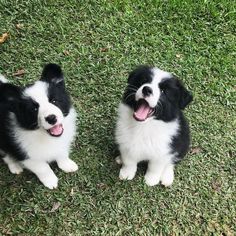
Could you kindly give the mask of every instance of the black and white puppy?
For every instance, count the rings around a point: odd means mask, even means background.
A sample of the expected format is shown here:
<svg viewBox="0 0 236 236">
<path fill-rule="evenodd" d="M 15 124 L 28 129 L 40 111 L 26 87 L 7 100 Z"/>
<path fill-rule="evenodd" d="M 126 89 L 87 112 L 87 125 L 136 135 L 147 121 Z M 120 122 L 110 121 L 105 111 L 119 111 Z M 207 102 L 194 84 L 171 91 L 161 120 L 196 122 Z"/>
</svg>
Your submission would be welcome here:
<svg viewBox="0 0 236 236">
<path fill-rule="evenodd" d="M 122 101 L 118 110 L 118 118 L 115 135 L 117 144 L 118 144 L 121 156 L 115 160 L 122 165 L 119 176 L 120 179 L 126 179 L 130 180 L 134 178 L 137 168 L 137 164 L 142 161 L 148 161 L 148 168 L 145 175 L 145 181 L 147 185 L 152 186 L 156 185 L 160 182 L 165 186 L 170 186 L 174 179 L 174 165 L 184 157 L 188 150 L 190 142 L 190 135 L 189 128 L 182 111 L 192 100 L 192 96 L 185 88 L 179 80 L 170 73 L 161 70 L 157 68 L 145 66 L 141 66 L 133 71 L 129 76 L 128 81 L 128 85 L 125 90 Z"/>
<path fill-rule="evenodd" d="M 64 78 L 61 68 L 55 64 L 47 64 L 42 73 L 41 79 L 33 84 L 23 88 L 10 84 L 2 76 L 0 79 L 0 122 L 1 126 L 0 133 L 0 153 L 12 173 L 17 174 L 21 173 L 25 168 L 35 173 L 41 182 L 47 187 L 51 189 L 58 187 L 58 179 L 48 164 L 53 161 L 56 161 L 60 169 L 66 172 L 72 172 L 78 169 L 77 164 L 69 158 L 70 145 L 75 135 L 76 129 L 76 113 L 71 104 L 70 98 L 65 88 Z"/>
</svg>

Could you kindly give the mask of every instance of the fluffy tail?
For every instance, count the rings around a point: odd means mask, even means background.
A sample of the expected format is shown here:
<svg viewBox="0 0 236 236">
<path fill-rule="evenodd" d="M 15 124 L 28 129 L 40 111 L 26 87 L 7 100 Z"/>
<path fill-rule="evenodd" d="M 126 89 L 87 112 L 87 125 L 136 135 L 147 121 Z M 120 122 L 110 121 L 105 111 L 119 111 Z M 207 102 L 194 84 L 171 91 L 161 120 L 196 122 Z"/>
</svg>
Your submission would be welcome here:
<svg viewBox="0 0 236 236">
<path fill-rule="evenodd" d="M 0 84 L 3 83 L 7 83 L 8 81 L 4 76 L 0 74 Z"/>
</svg>

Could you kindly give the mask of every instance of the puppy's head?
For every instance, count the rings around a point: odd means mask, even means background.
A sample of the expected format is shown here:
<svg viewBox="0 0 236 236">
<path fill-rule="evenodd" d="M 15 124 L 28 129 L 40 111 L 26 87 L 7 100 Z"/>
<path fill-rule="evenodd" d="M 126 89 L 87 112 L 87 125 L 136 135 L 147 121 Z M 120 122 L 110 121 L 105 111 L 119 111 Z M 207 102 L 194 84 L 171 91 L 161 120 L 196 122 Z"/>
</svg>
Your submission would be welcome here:
<svg viewBox="0 0 236 236">
<path fill-rule="evenodd" d="M 59 65 L 53 64 L 49 64 L 44 67 L 41 78 L 40 80 L 29 86 L 25 89 L 24 94 L 34 100 L 38 104 L 37 121 L 39 128 L 45 131 L 50 135 L 56 137 L 60 137 L 63 133 L 64 129 L 63 125 L 64 119 L 69 113 L 70 107 L 70 98 L 65 89 L 64 77 L 61 69 Z"/>
<path fill-rule="evenodd" d="M 170 73 L 161 70 L 157 68 L 145 66 L 141 66 L 136 69 L 130 73 L 128 80 L 128 85 L 125 91 L 123 98 L 123 102 L 133 109 L 133 114 L 134 118 L 138 121 L 145 121 L 151 118 L 162 119 L 160 120 L 169 121 L 175 118 L 179 111 L 184 109 L 192 100 L 192 96 L 186 89 L 179 80 Z"/>
<path fill-rule="evenodd" d="M 20 126 L 26 129 L 33 130 L 37 128 L 38 127 L 37 120 L 38 105 L 34 100 L 29 97 L 24 95 L 23 90 L 23 89 L 15 85 L 8 83 L 0 83 L 0 104 L 1 108 L 5 111 L 14 113 L 18 122 Z"/>
</svg>

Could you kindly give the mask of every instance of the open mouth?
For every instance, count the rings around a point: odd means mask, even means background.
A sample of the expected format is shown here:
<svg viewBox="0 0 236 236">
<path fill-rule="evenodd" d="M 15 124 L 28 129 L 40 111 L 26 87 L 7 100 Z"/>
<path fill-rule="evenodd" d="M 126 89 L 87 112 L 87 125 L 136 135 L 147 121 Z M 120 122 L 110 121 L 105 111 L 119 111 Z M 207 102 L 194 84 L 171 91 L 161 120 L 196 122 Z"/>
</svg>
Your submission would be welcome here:
<svg viewBox="0 0 236 236">
<path fill-rule="evenodd" d="M 56 137 L 60 137 L 63 133 L 64 130 L 62 124 L 58 124 L 47 130 L 47 131 L 51 136 Z"/>
<path fill-rule="evenodd" d="M 133 114 L 133 117 L 138 121 L 144 121 L 154 113 L 154 109 L 150 107 L 148 103 L 143 99 L 140 99 L 137 104 L 137 105 Z"/>
</svg>

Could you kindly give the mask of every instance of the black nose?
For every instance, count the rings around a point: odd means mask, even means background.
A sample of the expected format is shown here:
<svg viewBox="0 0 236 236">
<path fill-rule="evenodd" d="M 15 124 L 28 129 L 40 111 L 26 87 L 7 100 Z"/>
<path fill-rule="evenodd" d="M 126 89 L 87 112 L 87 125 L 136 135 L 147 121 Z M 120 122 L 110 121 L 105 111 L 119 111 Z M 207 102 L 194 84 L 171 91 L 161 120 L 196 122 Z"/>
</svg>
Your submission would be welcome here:
<svg viewBox="0 0 236 236">
<path fill-rule="evenodd" d="M 57 121 L 57 119 L 55 115 L 50 115 L 45 118 L 45 119 L 49 124 L 54 125 Z"/>
<path fill-rule="evenodd" d="M 144 88 L 143 86 L 142 92 L 144 96 L 150 96 L 153 92 L 152 88 L 147 86 L 145 86 Z"/>
</svg>

